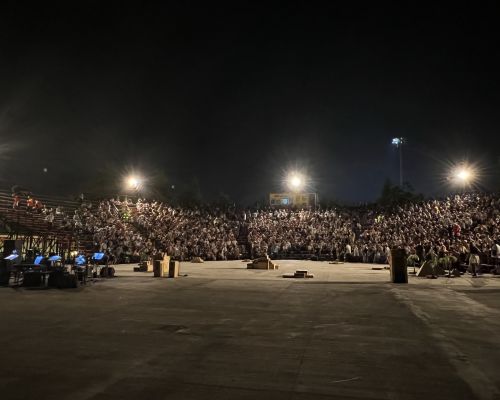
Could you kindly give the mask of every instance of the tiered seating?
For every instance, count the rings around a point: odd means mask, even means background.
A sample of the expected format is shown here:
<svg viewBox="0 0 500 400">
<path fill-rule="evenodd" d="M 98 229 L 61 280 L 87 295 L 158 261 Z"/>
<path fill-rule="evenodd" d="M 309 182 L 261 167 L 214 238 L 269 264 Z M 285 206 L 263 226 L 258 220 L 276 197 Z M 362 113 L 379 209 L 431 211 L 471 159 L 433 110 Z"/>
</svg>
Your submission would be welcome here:
<svg viewBox="0 0 500 400">
<path fill-rule="evenodd" d="M 241 225 L 237 239 L 238 244 L 240 248 L 241 254 L 242 257 L 245 258 L 249 257 L 250 251 L 250 244 L 248 238 L 249 229 L 248 231 L 248 225 L 246 222 Z"/>
<path fill-rule="evenodd" d="M 2 232 L 4 237 L 19 235 L 25 236 L 51 238 L 62 243 L 67 243 L 74 242 L 76 239 L 72 228 L 69 227 L 62 229 L 64 214 L 70 221 L 75 211 L 81 204 L 77 201 L 54 197 L 53 196 L 33 195 L 34 198 L 40 201 L 45 208 L 56 210 L 58 206 L 63 213 L 58 214 L 54 212 L 54 220 L 51 226 L 45 218 L 47 214 L 36 212 L 28 212 L 26 209 L 26 196 L 22 196 L 21 204 L 19 208 L 13 209 L 13 202 L 12 193 L 8 191 L 0 191 L 0 220 L 2 224 Z"/>
<path fill-rule="evenodd" d="M 12 205 L 13 201 L 11 193 L 4 191 L 0 191 L 0 214 L 6 223 L 10 222 L 13 226 L 17 227 L 20 233 L 48 233 L 49 225 L 45 218 L 44 213 L 27 212 L 26 207 L 26 199 L 23 199 L 19 208 L 13 209 Z M 45 207 L 54 209 L 59 206 L 71 218 L 75 211 L 79 206 L 79 202 L 61 198 L 57 198 L 45 196 L 32 196 L 36 199 L 40 200 Z M 55 231 L 59 230 L 62 226 L 63 214 L 56 214 L 52 225 Z"/>
</svg>

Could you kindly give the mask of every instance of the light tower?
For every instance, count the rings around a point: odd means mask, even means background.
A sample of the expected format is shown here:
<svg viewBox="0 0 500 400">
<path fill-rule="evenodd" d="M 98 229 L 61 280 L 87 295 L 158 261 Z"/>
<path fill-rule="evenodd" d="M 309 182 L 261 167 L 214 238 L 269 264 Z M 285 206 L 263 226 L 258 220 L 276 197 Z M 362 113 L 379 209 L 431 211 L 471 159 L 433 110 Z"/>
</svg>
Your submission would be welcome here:
<svg viewBox="0 0 500 400">
<path fill-rule="evenodd" d="M 403 149 L 403 144 L 406 144 L 406 140 L 402 137 L 397 137 L 392 139 L 392 145 L 399 149 L 399 178 L 400 182 L 399 182 L 401 189 L 403 186 L 403 154 L 402 147 Z"/>
</svg>

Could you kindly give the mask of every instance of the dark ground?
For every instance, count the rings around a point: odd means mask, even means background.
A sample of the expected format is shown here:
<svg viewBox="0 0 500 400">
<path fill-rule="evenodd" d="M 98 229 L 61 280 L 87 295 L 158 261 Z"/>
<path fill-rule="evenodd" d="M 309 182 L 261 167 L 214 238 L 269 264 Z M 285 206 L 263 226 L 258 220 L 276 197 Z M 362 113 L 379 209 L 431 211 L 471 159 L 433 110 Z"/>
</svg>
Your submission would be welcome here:
<svg viewBox="0 0 500 400">
<path fill-rule="evenodd" d="M 82 289 L 61 291 L 0 288 L 0 396 L 1 400 L 22 399 L 69 399 L 74 400 L 145 399 L 376 399 L 500 399 L 500 279 L 493 277 L 426 280 L 413 277 L 408 285 L 389 284 L 387 271 L 372 271 L 367 264 L 331 265 L 324 263 L 285 261 L 279 271 L 248 271 L 241 262 L 193 264 L 183 263 L 181 272 L 189 275 L 175 279 L 153 279 L 147 274 L 130 274 L 131 266 L 119 268 L 118 277 Z M 316 277 L 306 281 L 280 278 L 281 273 L 294 270 L 305 265 Z"/>
</svg>

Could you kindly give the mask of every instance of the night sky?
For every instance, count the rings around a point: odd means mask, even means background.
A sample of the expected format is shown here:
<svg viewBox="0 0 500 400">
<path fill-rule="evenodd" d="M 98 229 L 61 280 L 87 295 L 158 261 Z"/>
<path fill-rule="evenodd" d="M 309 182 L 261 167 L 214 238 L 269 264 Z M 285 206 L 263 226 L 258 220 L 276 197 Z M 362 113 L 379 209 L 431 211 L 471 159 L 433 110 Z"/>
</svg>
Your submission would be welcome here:
<svg viewBox="0 0 500 400">
<path fill-rule="evenodd" d="M 320 6 L 310 2 L 235 2 L 231 5 L 198 5 L 188 1 L 149 5 L 86 1 L 55 5 L 45 2 L 36 9 L 18 2 L 2 2 L 0 8 L 0 185 L 6 189 L 16 183 L 37 192 L 60 194 L 119 190 L 111 186 L 130 170 L 178 188 L 197 183 L 206 200 L 215 199 L 221 192 L 246 205 L 280 188 L 282 176 L 289 169 L 303 169 L 311 178 L 311 188 L 325 198 L 351 202 L 375 200 L 387 177 L 398 183 L 398 153 L 391 145 L 391 138 L 401 135 L 409 140 L 404 151 L 405 177 L 417 191 L 430 196 L 447 192 L 442 178 L 453 162 L 464 160 L 479 164 L 482 187 L 497 190 L 500 165 L 500 111 L 498 14 L 491 3 L 471 2 L 467 5 L 422 7 L 421 2 L 390 7 L 377 3 L 367 10 L 362 3 L 345 6 Z"/>
</svg>

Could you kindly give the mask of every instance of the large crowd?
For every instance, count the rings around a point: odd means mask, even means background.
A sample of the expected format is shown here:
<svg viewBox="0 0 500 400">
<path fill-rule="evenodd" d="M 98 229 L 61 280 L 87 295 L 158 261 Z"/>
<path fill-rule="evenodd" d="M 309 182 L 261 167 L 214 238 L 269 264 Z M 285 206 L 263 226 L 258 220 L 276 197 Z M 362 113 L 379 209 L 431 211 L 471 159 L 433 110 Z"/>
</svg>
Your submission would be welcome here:
<svg viewBox="0 0 500 400">
<path fill-rule="evenodd" d="M 113 200 L 100 202 L 95 210 L 84 206 L 76 219 L 83 230 L 93 233 L 95 242 L 116 259 L 121 259 L 125 256 L 140 257 L 148 256 L 156 252 L 164 252 L 180 260 L 186 260 L 198 255 L 207 260 L 237 259 L 243 256 L 256 257 L 268 254 L 273 258 L 290 257 L 313 257 L 353 261 L 386 263 L 392 247 L 404 247 L 407 253 L 416 255 L 422 260 L 431 256 L 441 257 L 452 255 L 458 260 L 466 262 L 472 246 L 478 248 L 482 257 L 491 262 L 490 258 L 500 257 L 496 247 L 500 238 L 500 197 L 489 194 L 463 194 L 440 200 L 432 200 L 390 209 L 375 207 L 343 208 L 323 210 L 266 209 L 262 210 L 224 210 L 215 208 L 187 209 L 171 207 L 165 204 L 140 200 L 136 202 Z"/>
<path fill-rule="evenodd" d="M 135 203 L 128 200 L 122 201 L 114 199 L 100 202 L 94 210 L 90 202 L 74 212 L 81 231 L 92 233 L 95 243 L 114 260 L 135 259 L 144 259 L 158 253 L 165 253 L 179 260 L 188 260 L 194 257 L 201 257 L 208 260 L 218 260 L 239 259 L 246 249 L 237 243 L 242 221 L 234 212 L 222 211 L 218 209 L 187 209 L 172 207 L 162 203 L 139 200 Z"/>
<path fill-rule="evenodd" d="M 272 210 L 254 213 L 250 221 L 249 235 L 253 250 L 260 255 L 266 253 L 278 256 L 290 252 L 301 252 L 318 256 L 325 255 L 335 259 L 386 263 L 390 255 L 390 249 L 394 247 L 404 248 L 407 254 L 417 256 L 421 262 L 432 257 L 439 258 L 452 256 L 454 261 L 463 263 L 467 262 L 471 252 L 481 256 L 481 261 L 496 264 L 500 255 L 500 200 L 498 196 L 483 194 L 464 194 L 440 200 L 434 200 L 388 209 L 377 207 L 368 207 L 338 210 L 308 211 Z"/>
<path fill-rule="evenodd" d="M 116 261 L 144 259 L 158 253 L 165 253 L 179 260 L 188 260 L 196 256 L 209 260 L 226 260 L 267 255 L 273 258 L 313 258 L 378 263 L 387 263 L 392 248 L 401 247 L 422 261 L 431 257 L 439 258 L 450 256 L 457 262 L 467 263 L 471 253 L 479 255 L 482 261 L 496 264 L 500 258 L 500 197 L 492 194 L 471 193 L 390 208 L 376 206 L 350 207 L 321 210 L 266 209 L 254 210 L 223 209 L 212 207 L 189 209 L 171 206 L 160 202 L 141 200 L 135 201 L 114 199 L 97 202 L 83 202 L 72 216 L 65 215 L 59 228 L 72 229 L 81 234 L 91 235 L 96 246 Z M 56 209 L 46 215 L 61 213 Z"/>
</svg>

